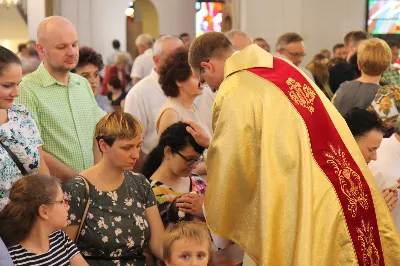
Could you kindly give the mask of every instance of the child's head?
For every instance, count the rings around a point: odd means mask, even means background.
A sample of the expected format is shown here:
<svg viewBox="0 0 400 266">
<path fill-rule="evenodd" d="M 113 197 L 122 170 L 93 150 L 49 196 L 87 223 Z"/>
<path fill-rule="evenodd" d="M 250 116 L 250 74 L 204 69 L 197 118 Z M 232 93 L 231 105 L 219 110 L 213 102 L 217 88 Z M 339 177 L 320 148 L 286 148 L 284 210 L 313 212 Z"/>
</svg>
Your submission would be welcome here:
<svg viewBox="0 0 400 266">
<path fill-rule="evenodd" d="M 381 39 L 375 38 L 371 38 L 373 39 L 366 40 L 359 46 L 358 51 L 358 66 L 362 73 L 371 76 L 379 76 L 388 69 L 391 63 L 392 57 L 391 50 L 387 43 Z"/>
<path fill-rule="evenodd" d="M 201 266 L 206 266 L 210 260 L 211 252 L 211 240 L 209 231 L 205 223 L 184 221 L 175 224 L 171 223 L 168 227 L 164 236 L 163 247 L 163 251 L 164 261 L 167 266 L 190 266 L 194 265 Z"/>
<path fill-rule="evenodd" d="M 11 188 L 9 196 L 9 202 L 0 213 L 0 236 L 4 241 L 7 246 L 14 245 L 20 243 L 38 223 L 42 223 L 43 227 L 48 229 L 49 234 L 53 231 L 61 229 L 67 226 L 67 218 L 69 208 L 64 199 L 64 195 L 60 185 L 59 180 L 51 176 L 37 174 L 24 177 L 16 182 Z"/>
</svg>

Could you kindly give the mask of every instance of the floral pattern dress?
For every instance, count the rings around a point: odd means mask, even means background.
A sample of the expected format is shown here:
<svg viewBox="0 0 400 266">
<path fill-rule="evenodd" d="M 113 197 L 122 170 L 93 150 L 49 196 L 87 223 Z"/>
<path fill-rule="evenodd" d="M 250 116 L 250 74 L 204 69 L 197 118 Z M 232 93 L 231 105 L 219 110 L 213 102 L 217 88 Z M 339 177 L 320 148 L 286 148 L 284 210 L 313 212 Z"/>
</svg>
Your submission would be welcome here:
<svg viewBox="0 0 400 266">
<path fill-rule="evenodd" d="M 12 151 L 18 158 L 30 175 L 39 169 L 40 155 L 38 149 L 43 143 L 38 129 L 27 108 L 22 105 L 14 105 L 9 109 L 7 110 L 9 121 L 0 125 L 0 141 Z M 0 211 L 8 203 L 8 194 L 12 184 L 22 177 L 22 174 L 6 150 L 0 145 Z"/>
<path fill-rule="evenodd" d="M 169 207 L 176 197 L 182 196 L 181 193 L 175 191 L 171 188 L 159 181 L 155 180 L 151 180 L 151 186 L 155 195 L 157 202 L 159 211 L 163 222 L 166 227 L 168 225 L 168 221 L 167 214 Z M 191 182 L 190 183 L 189 192 L 195 192 L 200 195 L 205 196 L 206 188 L 206 184 L 203 179 L 199 176 L 195 174 L 191 174 L 189 177 Z"/>
<path fill-rule="evenodd" d="M 140 266 L 146 265 L 145 261 L 139 258 L 119 260 L 109 260 L 100 258 L 108 258 L 125 256 L 137 252 L 140 254 L 143 249 L 147 248 L 150 236 L 150 228 L 145 213 L 145 209 L 156 205 L 156 200 L 149 183 L 143 175 L 127 171 L 122 185 L 116 190 L 107 192 L 101 191 L 89 182 L 90 200 L 90 204 L 84 225 L 79 237 L 77 245 L 82 254 L 90 265 L 106 266 L 110 265 L 133 266 L 131 265 Z M 86 206 L 87 198 L 85 185 L 80 176 L 77 176 L 63 185 L 64 195 L 70 206 L 68 220 L 69 225 L 80 225 L 83 213 Z M 90 257 L 98 257 L 95 259 L 90 259 Z"/>
</svg>

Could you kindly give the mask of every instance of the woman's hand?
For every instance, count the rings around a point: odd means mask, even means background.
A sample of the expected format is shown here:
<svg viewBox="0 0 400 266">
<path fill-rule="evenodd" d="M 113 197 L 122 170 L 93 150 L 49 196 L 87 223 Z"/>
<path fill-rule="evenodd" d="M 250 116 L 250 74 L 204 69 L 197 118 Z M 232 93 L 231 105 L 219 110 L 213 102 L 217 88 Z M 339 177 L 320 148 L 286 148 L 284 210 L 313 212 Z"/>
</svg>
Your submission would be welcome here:
<svg viewBox="0 0 400 266">
<path fill-rule="evenodd" d="M 396 206 L 398 199 L 398 191 L 397 189 L 389 188 L 385 188 L 382 193 L 383 196 L 388 207 L 391 212 Z"/>
</svg>

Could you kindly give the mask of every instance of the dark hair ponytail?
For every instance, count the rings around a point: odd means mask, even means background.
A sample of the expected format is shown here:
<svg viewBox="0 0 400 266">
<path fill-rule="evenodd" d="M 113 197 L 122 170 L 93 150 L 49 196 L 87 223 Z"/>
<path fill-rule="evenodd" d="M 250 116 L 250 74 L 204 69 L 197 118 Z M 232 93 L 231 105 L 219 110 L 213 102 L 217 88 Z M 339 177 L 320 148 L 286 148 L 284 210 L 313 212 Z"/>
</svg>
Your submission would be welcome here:
<svg viewBox="0 0 400 266">
<path fill-rule="evenodd" d="M 193 147 L 195 151 L 201 154 L 204 152 L 205 148 L 201 146 L 195 141 L 193 137 L 186 129 L 189 125 L 185 123 L 181 122 L 176 123 L 171 125 L 161 134 L 158 145 L 151 152 L 145 161 L 142 173 L 149 179 L 160 166 L 164 158 L 164 151 L 165 147 L 170 147 L 171 151 L 174 153 L 181 151 L 189 145 Z"/>
<path fill-rule="evenodd" d="M 35 175 L 25 176 L 17 181 L 12 187 L 10 191 L 9 198 L 10 202 L 0 211 L 0 236 L 7 247 L 18 244 L 25 239 L 28 234 L 32 229 L 37 219 L 39 207 L 43 204 L 48 204 L 54 201 L 58 191 L 59 181 L 55 177 L 37 174 Z"/>
<path fill-rule="evenodd" d="M 156 146 L 150 153 L 147 158 L 144 164 L 144 166 L 142 172 L 142 173 L 145 177 L 150 178 L 154 173 L 160 166 L 163 160 L 164 156 L 164 150 L 162 150 L 158 147 L 160 146 Z"/>
</svg>

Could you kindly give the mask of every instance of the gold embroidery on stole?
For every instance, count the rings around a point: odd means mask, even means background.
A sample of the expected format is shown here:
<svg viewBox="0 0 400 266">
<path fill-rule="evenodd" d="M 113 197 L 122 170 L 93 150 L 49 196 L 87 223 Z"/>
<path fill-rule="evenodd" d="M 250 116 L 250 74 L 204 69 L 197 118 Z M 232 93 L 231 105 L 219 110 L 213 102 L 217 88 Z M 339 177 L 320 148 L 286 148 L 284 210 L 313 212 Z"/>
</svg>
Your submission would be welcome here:
<svg viewBox="0 0 400 266">
<path fill-rule="evenodd" d="M 348 208 L 351 212 L 354 218 L 357 214 L 357 208 L 358 202 L 366 211 L 368 208 L 368 203 L 366 195 L 362 185 L 360 176 L 351 168 L 345 157 L 345 153 L 340 150 L 339 147 L 336 151 L 332 144 L 328 144 L 331 150 L 330 152 L 325 152 L 324 155 L 330 159 L 326 161 L 331 164 L 332 164 L 338 177 L 340 182 L 340 186 L 343 193 L 346 197 L 349 203 Z"/>
<path fill-rule="evenodd" d="M 361 242 L 362 249 L 363 255 L 363 263 L 364 265 L 373 266 L 377 266 L 379 265 L 380 257 L 377 249 L 375 245 L 374 240 L 372 233 L 374 228 L 370 226 L 369 223 L 367 225 L 362 219 L 362 227 L 357 227 L 356 229 L 358 234 L 358 238 Z"/>
<path fill-rule="evenodd" d="M 307 109 L 308 109 L 311 114 L 315 111 L 313 106 L 316 95 L 316 93 L 311 87 L 306 84 L 301 85 L 301 84 L 292 78 L 288 78 L 286 82 L 290 89 L 289 94 L 290 98 L 297 104 Z"/>
</svg>

